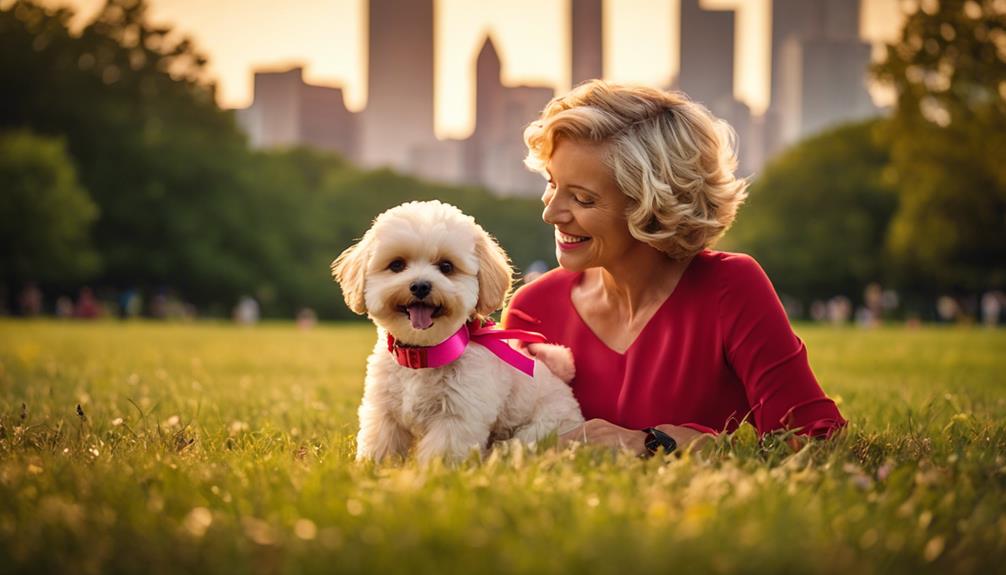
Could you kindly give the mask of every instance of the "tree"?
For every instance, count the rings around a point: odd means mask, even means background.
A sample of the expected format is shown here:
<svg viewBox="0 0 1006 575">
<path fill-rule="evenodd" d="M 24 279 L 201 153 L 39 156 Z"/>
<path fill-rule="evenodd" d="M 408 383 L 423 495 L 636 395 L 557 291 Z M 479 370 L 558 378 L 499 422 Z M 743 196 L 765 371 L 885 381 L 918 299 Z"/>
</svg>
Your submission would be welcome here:
<svg viewBox="0 0 1006 575">
<path fill-rule="evenodd" d="M 232 115 L 216 107 L 213 87 L 202 80 L 205 61 L 188 40 L 146 21 L 146 3 L 139 0 L 109 0 L 92 22 L 76 36 L 68 31 L 69 11 L 49 11 L 33 2 L 20 1 L 0 11 L 0 118 L 0 129 L 26 127 L 42 134 L 64 137 L 84 184 L 100 208 L 101 218 L 94 230 L 94 240 L 105 264 L 99 282 L 108 286 L 171 286 L 199 303 L 229 306 L 236 294 L 256 288 L 257 239 L 245 227 L 244 174 L 251 164 L 244 136 L 237 129 Z"/>
<path fill-rule="evenodd" d="M 0 256 L 0 270 L 2 281 L 12 292 L 28 281 L 81 280 L 93 275 L 98 269 L 98 256 L 90 246 L 90 228 L 98 214 L 97 207 L 78 182 L 76 172 L 61 140 L 41 137 L 25 131 L 0 134 L 0 244 L 6 247 Z"/>
<path fill-rule="evenodd" d="M 884 182 L 884 171 L 889 159 L 887 150 L 877 142 L 875 135 L 885 122 L 874 121 L 844 126 L 808 139 L 789 149 L 768 165 L 752 186 L 747 204 L 741 209 L 735 226 L 724 239 L 724 247 L 750 253 L 761 263 L 781 293 L 805 301 L 842 294 L 858 299 L 868 282 L 884 280 L 886 275 L 883 240 L 897 201 L 894 191 Z"/>
<path fill-rule="evenodd" d="M 885 241 L 902 283 L 932 295 L 942 291 L 971 292 L 1006 286 L 1006 175 L 1006 15 L 1001 0 L 943 0 L 939 2 L 923 2 L 907 19 L 899 41 L 887 47 L 885 60 L 873 69 L 877 78 L 897 90 L 897 108 L 883 132 L 892 154 L 892 176 L 899 195 L 899 207 Z"/>
<path fill-rule="evenodd" d="M 188 40 L 171 30 L 148 23 L 144 0 L 109 0 L 94 20 L 75 35 L 67 28 L 71 13 L 23 0 L 0 6 L 0 130 L 27 128 L 38 134 L 62 138 L 77 168 L 82 186 L 90 191 L 101 213 L 92 234 L 103 265 L 95 284 L 107 288 L 173 289 L 200 308 L 220 315 L 244 293 L 260 298 L 265 314 L 289 316 L 300 306 L 312 306 L 324 317 L 349 316 L 330 277 L 329 262 L 363 232 L 377 213 L 404 200 L 441 198 L 469 211 L 498 236 L 519 264 L 550 253 L 551 237 L 539 220 L 540 204 L 530 200 L 500 200 L 479 189 L 435 185 L 381 170 L 370 172 L 355 169 L 334 155 L 302 149 L 263 152 L 250 150 L 231 113 L 216 107 L 213 86 L 205 79 L 205 60 Z"/>
</svg>

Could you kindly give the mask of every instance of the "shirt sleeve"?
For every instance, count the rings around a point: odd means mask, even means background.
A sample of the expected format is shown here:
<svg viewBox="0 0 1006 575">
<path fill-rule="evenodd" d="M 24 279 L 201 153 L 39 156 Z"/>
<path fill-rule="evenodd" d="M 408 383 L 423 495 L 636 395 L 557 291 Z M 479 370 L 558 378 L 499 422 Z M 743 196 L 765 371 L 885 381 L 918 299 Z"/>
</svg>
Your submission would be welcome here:
<svg viewBox="0 0 1006 575">
<path fill-rule="evenodd" d="M 824 394 L 810 367 L 806 346 L 793 332 L 783 307 L 768 277 L 756 261 L 748 256 L 734 256 L 722 291 L 721 314 L 725 354 L 730 365 L 743 384 L 752 412 L 749 416 L 760 434 L 779 429 L 796 429 L 798 433 L 819 437 L 828 437 L 847 424 L 834 402 Z"/>
<path fill-rule="evenodd" d="M 539 331 L 541 328 L 541 320 L 531 314 L 528 303 L 528 299 L 533 299 L 533 296 L 527 288 L 527 286 L 523 286 L 515 292 L 502 313 L 501 320 L 501 324 L 504 329 L 520 329 L 534 331 Z"/>
</svg>

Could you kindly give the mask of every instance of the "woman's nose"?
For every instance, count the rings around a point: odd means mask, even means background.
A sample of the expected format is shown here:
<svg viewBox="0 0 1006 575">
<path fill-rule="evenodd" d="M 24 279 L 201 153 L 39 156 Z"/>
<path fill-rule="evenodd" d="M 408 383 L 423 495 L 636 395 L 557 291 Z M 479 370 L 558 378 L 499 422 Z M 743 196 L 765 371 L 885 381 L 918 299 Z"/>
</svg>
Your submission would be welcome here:
<svg viewBox="0 0 1006 575">
<path fill-rule="evenodd" d="M 544 204 L 544 208 L 542 214 L 543 221 L 551 225 L 563 223 L 567 223 L 570 215 L 568 211 L 562 203 L 556 199 L 555 190 L 548 188 L 542 196 L 542 200 Z"/>
</svg>

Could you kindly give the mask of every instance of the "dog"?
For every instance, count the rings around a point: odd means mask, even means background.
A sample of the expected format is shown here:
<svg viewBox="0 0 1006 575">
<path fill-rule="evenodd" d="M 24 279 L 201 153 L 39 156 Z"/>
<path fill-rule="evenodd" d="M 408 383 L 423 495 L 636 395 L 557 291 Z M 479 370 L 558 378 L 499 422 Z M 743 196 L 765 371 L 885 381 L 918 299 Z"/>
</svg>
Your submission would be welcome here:
<svg viewBox="0 0 1006 575">
<path fill-rule="evenodd" d="M 495 336 L 500 333 L 487 326 L 486 317 L 500 309 L 511 288 L 513 272 L 506 253 L 482 227 L 456 207 L 437 201 L 403 203 L 379 215 L 361 239 L 343 252 L 330 266 L 351 311 L 367 316 L 377 325 L 377 343 L 368 359 L 363 398 L 359 411 L 360 428 L 357 438 L 356 461 L 406 458 L 414 445 L 417 460 L 423 464 L 439 458 L 451 463 L 466 459 L 474 450 L 483 453 L 494 441 L 515 438 L 530 444 L 554 432 L 562 433 L 584 422 L 568 383 L 575 374 L 572 355 L 566 347 L 536 343 L 534 359 L 521 354 Z"/>
</svg>

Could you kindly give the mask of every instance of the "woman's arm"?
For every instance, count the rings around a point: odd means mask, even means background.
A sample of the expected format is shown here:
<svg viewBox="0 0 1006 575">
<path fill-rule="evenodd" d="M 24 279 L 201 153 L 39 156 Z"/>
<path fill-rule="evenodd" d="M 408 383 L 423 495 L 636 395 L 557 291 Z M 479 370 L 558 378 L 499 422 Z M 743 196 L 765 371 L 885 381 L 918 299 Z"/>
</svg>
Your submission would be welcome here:
<svg viewBox="0 0 1006 575">
<path fill-rule="evenodd" d="M 810 367 L 805 344 L 794 334 L 784 309 L 769 279 L 758 263 L 748 256 L 737 255 L 732 258 L 720 302 L 720 318 L 727 360 L 743 384 L 752 411 L 751 420 L 760 434 L 779 429 L 797 429 L 800 434 L 826 438 L 847 424 L 833 401 L 824 393 Z"/>
<path fill-rule="evenodd" d="M 637 455 L 643 455 L 647 453 L 644 443 L 647 434 L 643 431 L 624 428 L 602 419 L 590 419 L 580 426 L 560 436 L 560 445 L 567 445 L 572 442 L 577 442 L 602 445 L 631 452 Z M 690 427 L 667 424 L 654 426 L 672 437 L 678 445 L 677 451 L 699 448 L 712 438 L 711 434 L 701 432 Z"/>
</svg>

